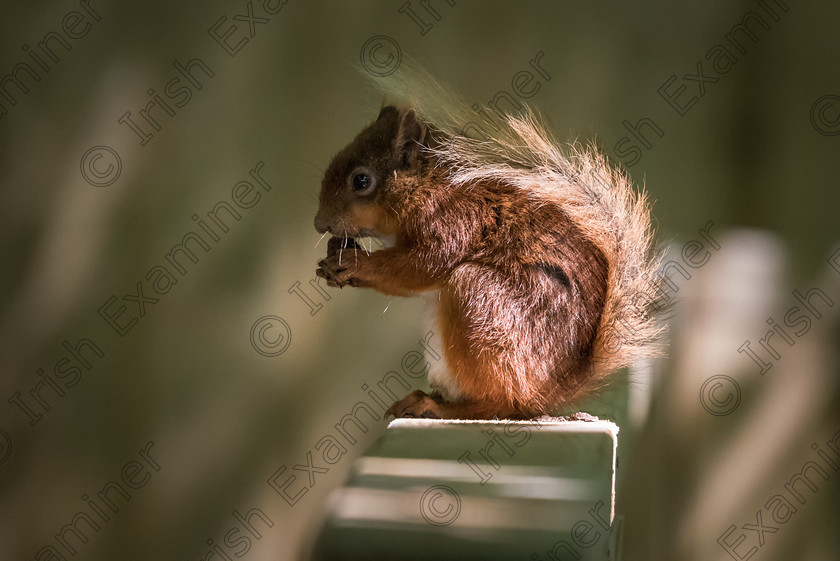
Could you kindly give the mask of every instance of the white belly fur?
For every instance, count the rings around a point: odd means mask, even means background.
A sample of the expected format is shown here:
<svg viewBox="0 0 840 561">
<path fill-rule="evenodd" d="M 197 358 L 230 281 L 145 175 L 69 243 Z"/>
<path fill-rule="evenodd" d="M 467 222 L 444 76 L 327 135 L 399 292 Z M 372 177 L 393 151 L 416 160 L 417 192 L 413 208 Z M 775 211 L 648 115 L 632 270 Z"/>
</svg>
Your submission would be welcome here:
<svg viewBox="0 0 840 561">
<path fill-rule="evenodd" d="M 431 331 L 434 335 L 432 339 L 432 344 L 436 349 L 440 349 L 441 358 L 437 360 L 426 350 L 426 359 L 429 364 L 428 379 L 432 389 L 440 391 L 447 400 L 457 400 L 461 395 L 461 391 L 451 373 L 442 350 L 443 340 L 439 318 L 439 290 L 424 292 L 422 296 L 425 300 L 426 307 L 425 316 L 426 332 Z"/>
</svg>

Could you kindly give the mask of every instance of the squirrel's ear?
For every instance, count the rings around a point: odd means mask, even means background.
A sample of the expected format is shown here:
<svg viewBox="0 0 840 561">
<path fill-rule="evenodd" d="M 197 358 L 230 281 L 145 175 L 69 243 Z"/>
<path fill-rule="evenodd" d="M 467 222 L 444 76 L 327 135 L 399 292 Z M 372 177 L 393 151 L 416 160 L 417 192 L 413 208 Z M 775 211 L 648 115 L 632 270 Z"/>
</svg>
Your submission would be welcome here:
<svg viewBox="0 0 840 561">
<path fill-rule="evenodd" d="M 381 108 L 380 112 L 377 118 L 377 121 L 381 121 L 396 120 L 399 114 L 397 108 L 392 105 L 388 105 Z"/>
<path fill-rule="evenodd" d="M 402 163 L 408 165 L 413 162 L 419 152 L 426 133 L 426 127 L 418 120 L 414 110 L 408 109 L 400 112 L 397 131 L 394 141 L 394 148 Z"/>
</svg>

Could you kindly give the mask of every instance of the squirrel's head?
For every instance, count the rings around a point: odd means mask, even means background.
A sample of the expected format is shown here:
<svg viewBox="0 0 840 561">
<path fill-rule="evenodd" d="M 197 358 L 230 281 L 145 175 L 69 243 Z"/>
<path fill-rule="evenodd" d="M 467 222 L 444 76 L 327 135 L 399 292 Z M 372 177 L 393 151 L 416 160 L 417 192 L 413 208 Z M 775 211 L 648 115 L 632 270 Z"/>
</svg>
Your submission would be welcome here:
<svg viewBox="0 0 840 561">
<path fill-rule="evenodd" d="M 388 202 L 394 194 L 398 174 L 403 171 L 409 171 L 417 165 L 422 156 L 421 149 L 427 128 L 418 120 L 414 111 L 410 109 L 399 110 L 393 106 L 386 106 L 381 111 L 376 121 L 359 133 L 351 143 L 335 156 L 326 171 L 322 183 L 319 206 L 314 222 L 316 230 L 320 233 L 330 232 L 335 236 L 347 236 L 351 237 L 371 235 L 388 236 L 396 233 L 396 218 Z"/>
</svg>

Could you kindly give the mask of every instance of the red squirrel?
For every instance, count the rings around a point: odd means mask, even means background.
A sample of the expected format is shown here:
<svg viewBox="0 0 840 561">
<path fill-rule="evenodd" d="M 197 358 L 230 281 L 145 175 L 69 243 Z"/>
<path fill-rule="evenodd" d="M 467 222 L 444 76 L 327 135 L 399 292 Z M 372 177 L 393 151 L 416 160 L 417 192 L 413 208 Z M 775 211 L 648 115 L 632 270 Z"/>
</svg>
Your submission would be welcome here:
<svg viewBox="0 0 840 561">
<path fill-rule="evenodd" d="M 425 295 L 435 331 L 440 337 L 445 366 L 428 372 L 432 395 L 417 390 L 392 405 L 385 416 L 470 419 L 529 418 L 554 412 L 602 386 L 612 372 L 640 358 L 654 356 L 661 329 L 655 314 L 656 304 L 644 290 L 659 262 L 653 254 L 649 210 L 644 196 L 636 193 L 625 176 L 611 169 L 596 148 L 571 147 L 565 154 L 529 108 L 521 116 L 509 116 L 484 133 L 466 136 L 464 125 L 475 117 L 467 105 L 423 72 L 409 73 L 384 87 L 397 101 L 382 108 L 376 120 L 334 157 L 323 177 L 315 228 L 322 234 L 331 234 L 326 258 L 319 261 L 316 274 L 333 287 L 363 287 L 398 296 Z M 368 235 L 393 240 L 392 247 L 366 252 L 354 240 Z"/>
</svg>

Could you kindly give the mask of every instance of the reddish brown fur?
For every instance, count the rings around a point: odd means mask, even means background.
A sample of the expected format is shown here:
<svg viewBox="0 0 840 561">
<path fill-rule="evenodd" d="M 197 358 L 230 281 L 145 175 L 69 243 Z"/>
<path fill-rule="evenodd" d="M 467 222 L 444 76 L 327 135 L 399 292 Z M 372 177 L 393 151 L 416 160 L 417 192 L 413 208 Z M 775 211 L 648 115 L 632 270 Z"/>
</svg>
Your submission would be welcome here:
<svg viewBox="0 0 840 561">
<path fill-rule="evenodd" d="M 395 236 L 395 246 L 368 254 L 361 251 L 339 253 L 337 243 L 331 243 L 327 258 L 319 263 L 318 274 L 332 286 L 361 286 L 394 295 L 410 295 L 429 290 L 440 290 L 437 318 L 444 356 L 459 393 L 451 401 L 415 392 L 393 405 L 389 412 L 397 416 L 430 416 L 448 418 L 528 417 L 548 413 L 575 398 L 592 373 L 591 363 L 607 298 L 610 270 L 607 256 L 571 219 L 559 202 L 552 202 L 497 179 L 454 185 L 432 149 L 442 138 L 419 123 L 413 111 L 385 107 L 376 122 L 362 132 L 332 162 L 324 177 L 316 228 L 340 238 L 370 234 Z M 353 189 L 353 178 L 360 168 L 377 182 L 374 192 L 360 196 Z"/>
</svg>

